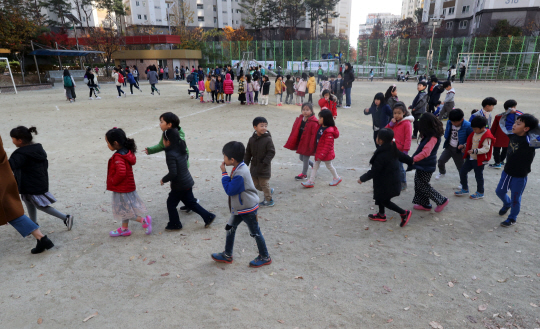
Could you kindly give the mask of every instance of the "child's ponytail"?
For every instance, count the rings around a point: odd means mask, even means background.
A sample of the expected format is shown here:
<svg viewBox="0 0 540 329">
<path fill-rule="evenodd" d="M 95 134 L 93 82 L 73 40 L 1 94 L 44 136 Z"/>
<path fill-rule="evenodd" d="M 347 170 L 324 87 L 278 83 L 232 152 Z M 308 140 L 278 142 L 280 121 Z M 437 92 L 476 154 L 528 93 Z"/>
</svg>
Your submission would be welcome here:
<svg viewBox="0 0 540 329">
<path fill-rule="evenodd" d="M 124 145 L 124 148 L 128 149 L 130 151 L 134 154 L 136 153 L 137 149 L 137 147 L 135 143 L 134 139 L 130 138 L 126 138 Z"/>
<path fill-rule="evenodd" d="M 37 129 L 37 128 L 33 126 L 29 128 L 28 128 L 24 126 L 19 126 L 15 128 L 13 128 L 10 132 L 10 137 L 22 140 L 23 144 L 29 144 L 32 142 L 33 138 L 32 134 L 36 135 L 38 134 Z"/>
<path fill-rule="evenodd" d="M 124 148 L 130 151 L 134 154 L 136 153 L 137 149 L 134 139 L 128 138 L 125 133 L 121 128 L 116 128 L 111 129 L 106 133 L 106 137 L 107 141 L 111 146 L 116 147 L 116 143 L 120 148 Z"/>
<path fill-rule="evenodd" d="M 161 119 L 167 123 L 167 124 L 171 124 L 171 128 L 175 128 L 174 129 L 180 130 L 180 121 L 179 117 L 175 114 L 171 112 L 165 112 L 159 117 L 160 121 Z"/>
</svg>

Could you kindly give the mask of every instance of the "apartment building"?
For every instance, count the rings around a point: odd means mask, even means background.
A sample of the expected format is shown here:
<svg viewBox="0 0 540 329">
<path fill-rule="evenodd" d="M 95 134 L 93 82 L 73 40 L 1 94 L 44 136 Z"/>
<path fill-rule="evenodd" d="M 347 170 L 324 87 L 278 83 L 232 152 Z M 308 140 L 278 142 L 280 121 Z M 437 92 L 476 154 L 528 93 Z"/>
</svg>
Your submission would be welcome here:
<svg viewBox="0 0 540 329">
<path fill-rule="evenodd" d="M 352 0 L 340 0 L 336 7 L 336 11 L 339 12 L 339 17 L 332 19 L 331 23 L 334 28 L 334 34 L 341 36 L 346 36 L 348 41 L 350 34 L 351 11 L 352 7 Z"/>
<path fill-rule="evenodd" d="M 416 10 L 420 8 L 424 8 L 424 0 L 402 0 L 402 2 L 401 15 L 402 19 L 409 18 L 414 18 L 415 12 Z M 426 2 L 431 0 L 425 0 Z"/>
<path fill-rule="evenodd" d="M 364 36 L 368 36 L 372 34 L 373 29 L 376 24 L 381 23 L 384 31 L 385 35 L 391 34 L 393 29 L 392 30 L 392 25 L 397 22 L 401 20 L 401 15 L 396 15 L 389 13 L 371 13 L 367 15 L 366 24 L 360 24 L 359 33 L 360 37 Z"/>
</svg>

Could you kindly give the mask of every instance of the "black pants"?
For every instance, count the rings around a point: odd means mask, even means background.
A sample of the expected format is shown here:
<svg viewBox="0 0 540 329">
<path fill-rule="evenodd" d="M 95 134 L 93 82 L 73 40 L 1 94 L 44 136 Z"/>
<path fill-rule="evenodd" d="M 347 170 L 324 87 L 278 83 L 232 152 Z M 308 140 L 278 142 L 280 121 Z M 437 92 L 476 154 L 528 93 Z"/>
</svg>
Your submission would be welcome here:
<svg viewBox="0 0 540 329">
<path fill-rule="evenodd" d="M 121 86 L 116 86 L 118 92 L 118 96 L 122 96 L 120 95 L 125 93 L 124 92 L 121 88 Z"/>
<path fill-rule="evenodd" d="M 130 91 L 132 95 L 133 93 L 133 87 L 134 87 L 139 90 L 141 89 L 135 84 L 131 84 L 130 82 Z"/>
<path fill-rule="evenodd" d="M 256 103 L 258 103 L 258 97 L 259 91 L 254 91 L 254 100 L 252 100 Z"/>
<path fill-rule="evenodd" d="M 193 192 L 191 188 L 187 190 L 172 190 L 169 194 L 167 201 L 167 206 L 169 217 L 169 226 L 176 228 L 182 228 L 178 212 L 177 207 L 181 200 L 185 205 L 187 207 L 196 213 L 201 216 L 205 223 L 206 223 L 214 216 L 197 203 L 197 199 L 193 196 Z"/>
<path fill-rule="evenodd" d="M 484 194 L 484 182 L 483 175 L 484 165 L 479 166 L 477 160 L 468 158 L 464 163 L 460 171 L 460 182 L 464 190 L 469 190 L 468 183 L 468 176 L 467 176 L 470 171 L 474 170 L 477 184 L 477 192 Z"/>
<path fill-rule="evenodd" d="M 95 97 L 98 97 L 95 91 L 94 87 L 90 87 L 90 90 L 89 97 L 92 97 L 92 93 L 93 95 L 94 93 Z"/>
<path fill-rule="evenodd" d="M 507 151 L 507 147 L 494 147 L 493 150 L 493 154 L 494 160 L 496 164 L 502 163 L 506 159 Z"/>
<path fill-rule="evenodd" d="M 217 102 L 217 95 L 216 91 L 211 91 L 212 101 L 213 103 L 215 99 Z"/>
<path fill-rule="evenodd" d="M 418 114 L 413 113 L 414 120 L 413 125 L 413 136 L 417 136 L 418 130 L 419 118 L 421 117 L 422 113 Z"/>
<path fill-rule="evenodd" d="M 192 89 L 190 89 L 189 88 L 188 93 L 193 92 L 197 93 L 196 94 L 196 97 L 198 100 L 199 96 L 199 91 L 198 87 L 194 86 L 193 85 Z"/>
<path fill-rule="evenodd" d="M 229 101 L 230 103 L 231 99 L 232 94 L 225 94 L 225 101 Z"/>
<path fill-rule="evenodd" d="M 314 94 L 309 93 L 308 101 L 309 103 L 313 103 L 312 99 L 312 95 Z"/>
<path fill-rule="evenodd" d="M 387 208 L 394 211 L 399 214 L 402 215 L 406 213 L 406 211 L 395 204 L 390 200 L 385 200 L 383 201 L 377 201 L 377 203 L 379 206 L 379 214 L 385 214 L 385 208 Z"/>
<path fill-rule="evenodd" d="M 180 75 L 180 80 L 184 80 L 185 79 L 185 75 L 186 74 L 182 73 Z"/>
<path fill-rule="evenodd" d="M 374 131 L 373 133 L 373 137 L 376 148 L 380 147 L 379 146 L 376 141 L 377 140 L 378 132 L 380 131 Z"/>
<path fill-rule="evenodd" d="M 460 82 L 463 83 L 464 81 L 466 71 L 464 70 L 460 72 Z"/>
</svg>

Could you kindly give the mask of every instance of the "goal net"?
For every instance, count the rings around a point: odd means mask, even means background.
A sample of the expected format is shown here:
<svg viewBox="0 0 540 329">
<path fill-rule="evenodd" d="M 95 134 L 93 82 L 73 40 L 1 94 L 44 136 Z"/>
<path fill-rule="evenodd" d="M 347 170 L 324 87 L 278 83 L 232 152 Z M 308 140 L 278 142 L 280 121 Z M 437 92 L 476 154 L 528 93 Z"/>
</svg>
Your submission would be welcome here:
<svg viewBox="0 0 540 329">
<path fill-rule="evenodd" d="M 466 69 L 465 80 L 480 80 L 487 81 L 506 80 L 510 79 L 517 80 L 538 80 L 538 70 L 540 62 L 540 52 L 501 52 L 497 53 L 459 53 L 456 66 L 459 75 L 460 68 L 464 60 Z"/>
<path fill-rule="evenodd" d="M 12 81 L 13 87 L 15 91 L 16 95 L 17 94 L 17 90 L 16 87 L 12 73 L 9 63 L 9 62 L 8 58 L 2 57 L 0 57 L 0 63 L 3 63 L 5 60 L 6 66 L 6 67 L 8 70 Z M 1 89 L 0 91 L 1 93 Z"/>
</svg>

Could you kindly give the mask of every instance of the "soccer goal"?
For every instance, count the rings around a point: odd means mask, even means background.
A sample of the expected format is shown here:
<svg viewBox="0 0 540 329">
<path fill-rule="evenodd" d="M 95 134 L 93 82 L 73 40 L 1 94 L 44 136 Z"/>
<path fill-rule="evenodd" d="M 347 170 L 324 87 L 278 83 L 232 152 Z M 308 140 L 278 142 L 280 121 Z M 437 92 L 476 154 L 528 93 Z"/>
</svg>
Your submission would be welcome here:
<svg viewBox="0 0 540 329">
<path fill-rule="evenodd" d="M 538 71 L 540 63 L 540 52 L 501 52 L 499 53 L 459 53 L 458 56 L 456 66 L 459 75 L 460 66 L 465 61 L 466 73 L 465 79 L 470 80 L 496 81 L 497 80 L 538 80 Z"/>
<path fill-rule="evenodd" d="M 0 57 L 0 64 L 3 61 L 7 62 L 6 63 L 6 65 L 9 71 L 15 92 L 17 95 L 17 91 L 16 87 L 12 73 L 9 63 L 9 62 L 8 58 L 2 57 Z M 1 93 L 1 89 L 0 91 Z"/>
</svg>

